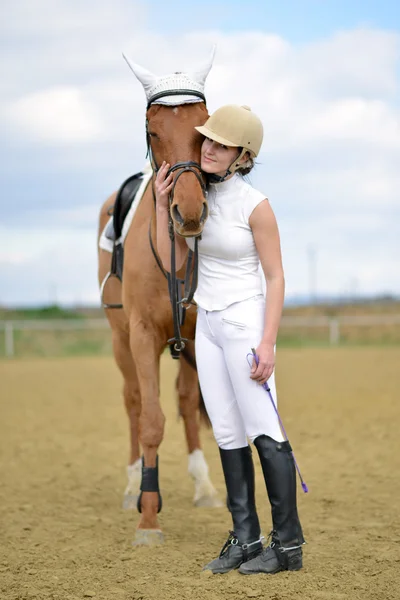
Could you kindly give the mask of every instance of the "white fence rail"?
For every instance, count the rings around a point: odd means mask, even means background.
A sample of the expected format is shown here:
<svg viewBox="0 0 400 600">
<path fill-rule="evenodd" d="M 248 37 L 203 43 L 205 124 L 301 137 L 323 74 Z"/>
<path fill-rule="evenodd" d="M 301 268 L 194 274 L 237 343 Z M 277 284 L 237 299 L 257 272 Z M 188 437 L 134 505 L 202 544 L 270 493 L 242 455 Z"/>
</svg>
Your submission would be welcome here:
<svg viewBox="0 0 400 600">
<path fill-rule="evenodd" d="M 367 315 L 328 317 L 324 316 L 313 317 L 291 316 L 284 316 L 281 321 L 281 327 L 302 328 L 326 327 L 329 333 L 329 341 L 331 345 L 337 345 L 340 341 L 341 326 L 353 326 L 360 327 L 400 325 L 400 314 L 382 314 L 380 315 Z M 0 331 L 4 331 L 4 349 L 6 357 L 13 357 L 15 353 L 15 331 L 76 331 L 109 329 L 109 325 L 107 320 L 103 318 L 93 319 L 43 320 L 12 320 L 0 321 Z"/>
<path fill-rule="evenodd" d="M 281 327 L 327 327 L 329 331 L 329 341 L 331 345 L 337 345 L 340 341 L 340 332 L 341 326 L 369 327 L 374 326 L 391 326 L 400 324 L 400 314 L 379 314 L 375 315 L 361 315 L 329 317 L 324 316 L 316 317 L 287 316 L 282 318 L 281 323 Z"/>
<path fill-rule="evenodd" d="M 0 321 L 0 331 L 3 330 L 5 334 L 4 338 L 5 354 L 8 358 L 14 356 L 15 352 L 14 335 L 15 331 L 79 331 L 108 329 L 109 325 L 108 321 L 102 317 L 97 319 L 76 319 L 54 320 L 18 320 Z"/>
</svg>

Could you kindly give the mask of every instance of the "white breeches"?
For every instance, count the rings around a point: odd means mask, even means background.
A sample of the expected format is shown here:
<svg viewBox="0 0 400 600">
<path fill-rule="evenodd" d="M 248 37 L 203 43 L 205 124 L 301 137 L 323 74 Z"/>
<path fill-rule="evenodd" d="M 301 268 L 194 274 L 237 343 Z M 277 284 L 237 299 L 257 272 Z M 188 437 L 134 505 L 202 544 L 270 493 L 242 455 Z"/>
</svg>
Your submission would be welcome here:
<svg viewBox="0 0 400 600">
<path fill-rule="evenodd" d="M 201 390 L 217 444 L 223 449 L 234 449 L 246 446 L 249 439 L 252 443 L 256 437 L 265 434 L 277 441 L 284 441 L 277 417 L 268 394 L 262 386 L 250 378 L 250 368 L 247 357 L 252 348 L 257 348 L 263 336 L 265 313 L 265 298 L 261 295 L 231 305 L 224 310 L 208 311 L 198 307 L 198 313 L 196 333 L 196 358 Z M 274 373 L 268 381 L 275 404 L 277 400 Z"/>
</svg>

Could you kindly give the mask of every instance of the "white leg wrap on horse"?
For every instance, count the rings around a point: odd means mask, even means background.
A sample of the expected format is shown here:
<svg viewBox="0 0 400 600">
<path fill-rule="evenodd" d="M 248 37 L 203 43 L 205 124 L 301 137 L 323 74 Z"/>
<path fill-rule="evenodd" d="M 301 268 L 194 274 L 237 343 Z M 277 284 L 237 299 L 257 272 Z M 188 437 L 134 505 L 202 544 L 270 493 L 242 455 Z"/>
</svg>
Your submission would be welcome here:
<svg viewBox="0 0 400 600">
<path fill-rule="evenodd" d="M 188 472 L 193 479 L 195 484 L 194 504 L 197 506 L 216 507 L 222 506 L 222 503 L 218 496 L 217 492 L 212 483 L 209 477 L 209 469 L 202 450 L 200 449 L 196 449 L 188 456 Z"/>
<path fill-rule="evenodd" d="M 136 505 L 138 497 L 140 492 L 140 488 L 142 472 L 142 460 L 138 459 L 134 464 L 128 465 L 126 469 L 127 471 L 128 483 L 124 493 L 124 497 L 123 508 L 128 509 L 136 509 Z"/>
</svg>

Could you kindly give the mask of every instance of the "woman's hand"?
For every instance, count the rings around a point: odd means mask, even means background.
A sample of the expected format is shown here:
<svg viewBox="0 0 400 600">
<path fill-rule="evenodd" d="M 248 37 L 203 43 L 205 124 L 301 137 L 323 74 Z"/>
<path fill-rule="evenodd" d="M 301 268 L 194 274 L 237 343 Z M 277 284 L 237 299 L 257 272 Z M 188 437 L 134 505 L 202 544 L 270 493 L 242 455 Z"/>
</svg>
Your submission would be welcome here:
<svg viewBox="0 0 400 600">
<path fill-rule="evenodd" d="M 166 176 L 169 169 L 170 165 L 164 161 L 163 161 L 162 165 L 157 174 L 155 182 L 155 186 L 156 204 L 157 208 L 168 210 L 169 206 L 169 195 L 171 191 L 173 184 L 173 174 Z"/>
<path fill-rule="evenodd" d="M 262 385 L 271 377 L 275 366 L 275 357 L 274 346 L 273 344 L 261 342 L 256 349 L 256 354 L 258 357 L 258 367 L 254 357 L 250 377 Z"/>
</svg>

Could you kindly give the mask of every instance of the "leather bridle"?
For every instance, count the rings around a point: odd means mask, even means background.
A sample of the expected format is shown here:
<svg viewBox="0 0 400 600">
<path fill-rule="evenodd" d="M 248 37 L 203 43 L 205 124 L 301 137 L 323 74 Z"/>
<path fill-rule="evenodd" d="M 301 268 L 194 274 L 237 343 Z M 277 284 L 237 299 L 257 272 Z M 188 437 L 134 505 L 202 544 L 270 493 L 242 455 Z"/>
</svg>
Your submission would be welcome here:
<svg viewBox="0 0 400 600">
<path fill-rule="evenodd" d="M 166 177 L 173 173 L 175 174 L 169 198 L 169 208 L 168 231 L 171 243 L 171 272 L 169 273 L 164 269 L 155 249 L 151 234 L 151 222 L 149 230 L 149 240 L 153 254 L 160 269 L 167 279 L 173 319 L 174 337 L 168 340 L 168 344 L 173 345 L 173 356 L 178 358 L 180 352 L 184 350 L 187 339 L 182 337 L 180 330 L 185 320 L 186 312 L 193 303 L 193 297 L 197 287 L 198 275 L 198 243 L 200 235 L 195 236 L 194 251 L 189 250 L 185 275 L 184 279 L 177 278 L 176 269 L 176 258 L 175 231 L 171 211 L 175 189 L 178 179 L 183 173 L 190 172 L 196 176 L 205 198 L 207 194 L 206 187 L 201 173 L 201 165 L 193 161 L 182 161 L 176 163 L 169 168 Z M 163 97 L 174 95 L 191 95 L 199 98 L 205 103 L 205 96 L 200 92 L 192 90 L 172 90 L 157 93 L 148 100 L 147 109 L 157 100 Z M 153 170 L 156 176 L 159 168 L 152 152 L 151 139 L 148 127 L 148 121 L 146 118 L 146 133 L 147 155 L 152 165 Z M 155 204 L 154 177 L 152 183 L 153 198 Z M 184 294 L 182 298 L 182 285 L 184 289 Z"/>
</svg>

